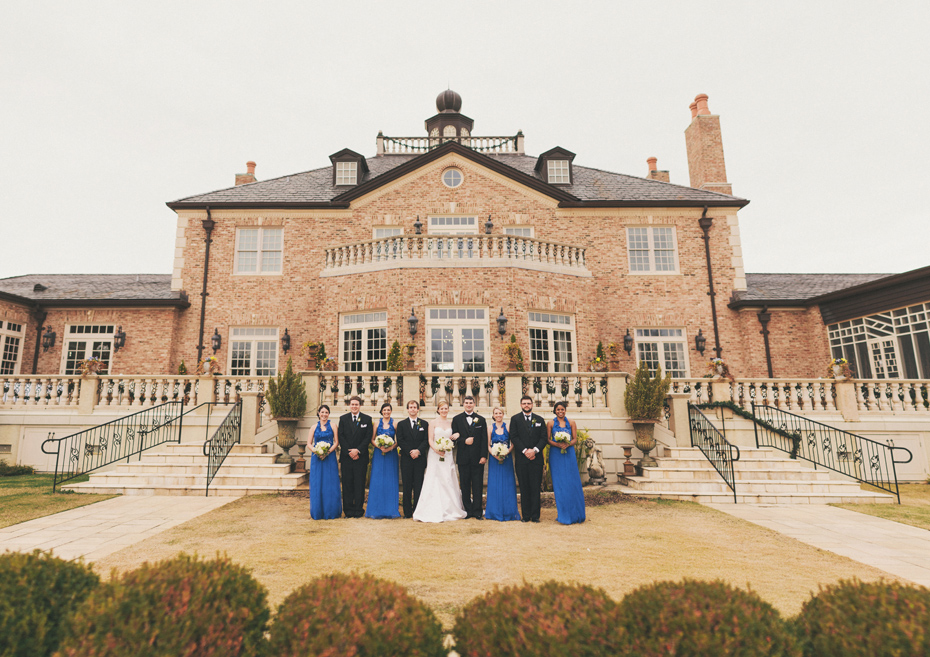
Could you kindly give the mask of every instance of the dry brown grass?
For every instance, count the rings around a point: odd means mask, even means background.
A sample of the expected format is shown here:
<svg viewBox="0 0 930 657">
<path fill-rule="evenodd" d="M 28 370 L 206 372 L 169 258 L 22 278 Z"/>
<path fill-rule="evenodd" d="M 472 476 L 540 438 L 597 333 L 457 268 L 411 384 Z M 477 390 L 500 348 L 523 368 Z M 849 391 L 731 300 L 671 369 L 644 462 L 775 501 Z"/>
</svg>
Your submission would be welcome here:
<svg viewBox="0 0 930 657">
<path fill-rule="evenodd" d="M 867 581 L 890 576 L 880 571 L 696 504 L 637 500 L 588 508 L 588 522 L 566 527 L 555 523 L 556 509 L 543 509 L 541 524 L 468 520 L 428 526 L 411 520 L 343 519 L 323 522 L 310 520 L 307 498 L 276 496 L 249 496 L 114 554 L 94 565 L 103 576 L 113 567 L 122 572 L 146 561 L 165 559 L 181 551 L 211 556 L 218 552 L 252 568 L 255 576 L 269 589 L 271 605 L 277 606 L 290 591 L 317 575 L 334 571 L 361 571 L 398 582 L 429 604 L 448 627 L 463 604 L 495 586 L 548 580 L 575 581 L 602 587 L 617 600 L 636 587 L 653 581 L 679 578 L 723 579 L 737 586 L 750 587 L 786 614 L 795 614 L 817 585 L 855 576 Z"/>
<path fill-rule="evenodd" d="M 901 484 L 899 488 L 901 504 L 854 504 L 834 505 L 842 508 L 930 530 L 930 482 L 920 484 Z M 863 489 L 871 489 L 866 485 L 862 485 Z"/>
<path fill-rule="evenodd" d="M 5 527 L 105 500 L 114 497 L 113 495 L 80 494 L 74 493 L 52 493 L 52 475 L 25 475 L 4 477 L 0 478 L 0 528 Z"/>
</svg>

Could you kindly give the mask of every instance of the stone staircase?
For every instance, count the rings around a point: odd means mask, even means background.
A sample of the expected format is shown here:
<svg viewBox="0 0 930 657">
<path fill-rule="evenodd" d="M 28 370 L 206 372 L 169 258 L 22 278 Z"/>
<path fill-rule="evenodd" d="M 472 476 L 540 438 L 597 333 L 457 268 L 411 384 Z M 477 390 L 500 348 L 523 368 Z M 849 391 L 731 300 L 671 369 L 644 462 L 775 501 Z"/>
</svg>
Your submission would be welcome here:
<svg viewBox="0 0 930 657">
<path fill-rule="evenodd" d="M 181 495 L 204 496 L 206 487 L 207 459 L 203 454 L 203 442 L 193 443 L 165 444 L 143 453 L 139 462 L 121 463 L 110 469 L 90 475 L 89 481 L 65 486 L 62 488 L 79 492 L 133 495 Z M 307 489 L 308 477 L 306 473 L 291 473 L 289 465 L 275 463 L 276 454 L 268 452 L 266 445 L 235 445 L 212 481 L 209 490 L 210 496 L 237 496 Z"/>
<path fill-rule="evenodd" d="M 859 482 L 823 469 L 815 470 L 812 465 L 800 460 L 793 460 L 779 451 L 768 448 L 753 448 L 740 446 L 740 459 L 734 463 L 737 503 L 775 504 L 882 503 L 896 503 L 896 498 L 889 494 L 861 490 Z M 709 503 L 734 503 L 733 493 L 700 450 L 693 447 L 669 447 L 661 446 L 662 456 L 656 456 L 658 467 L 644 467 L 641 476 L 619 476 L 625 492 L 638 496 Z"/>
</svg>

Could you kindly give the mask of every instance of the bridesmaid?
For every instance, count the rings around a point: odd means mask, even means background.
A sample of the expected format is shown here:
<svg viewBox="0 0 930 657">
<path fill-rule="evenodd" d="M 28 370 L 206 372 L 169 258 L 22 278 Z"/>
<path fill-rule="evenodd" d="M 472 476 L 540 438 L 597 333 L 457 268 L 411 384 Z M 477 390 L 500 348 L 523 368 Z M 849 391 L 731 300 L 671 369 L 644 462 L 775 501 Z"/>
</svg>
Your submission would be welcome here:
<svg viewBox="0 0 930 657">
<path fill-rule="evenodd" d="M 576 423 L 566 419 L 566 404 L 560 401 L 553 406 L 556 418 L 547 423 L 549 439 L 549 461 L 553 488 L 557 509 L 557 521 L 562 524 L 572 524 L 584 522 L 586 518 L 584 496 L 575 451 L 578 433 Z M 560 431 L 567 432 L 572 436 L 568 447 L 552 440 L 553 434 Z"/>
<path fill-rule="evenodd" d="M 510 452 L 513 448 L 509 438 L 509 432 L 504 419 L 504 412 L 499 408 L 494 408 L 492 414 L 493 421 L 488 426 L 489 451 L 496 444 L 504 444 L 507 448 L 507 453 L 504 459 L 500 461 L 489 453 L 487 489 L 487 501 L 484 518 L 501 521 L 515 521 L 520 519 L 517 503 L 516 488 L 513 460 Z"/>
<path fill-rule="evenodd" d="M 336 428 L 329 423 L 330 409 L 325 403 L 318 410 L 318 421 L 312 432 L 310 446 L 312 447 L 318 443 L 327 443 L 331 445 L 330 449 L 322 459 L 311 452 L 309 475 L 309 489 L 311 518 L 315 520 L 340 518 L 342 509 L 340 480 L 337 463 L 338 439 Z"/>
<path fill-rule="evenodd" d="M 374 428 L 372 440 L 373 446 L 378 435 L 385 435 L 395 440 L 395 444 L 387 448 L 380 448 L 375 444 L 370 476 L 368 502 L 365 516 L 369 518 L 382 519 L 400 517 L 399 508 L 399 462 L 398 458 L 394 423 L 391 417 L 392 407 L 390 403 L 384 403 L 381 408 L 381 418 Z"/>
</svg>

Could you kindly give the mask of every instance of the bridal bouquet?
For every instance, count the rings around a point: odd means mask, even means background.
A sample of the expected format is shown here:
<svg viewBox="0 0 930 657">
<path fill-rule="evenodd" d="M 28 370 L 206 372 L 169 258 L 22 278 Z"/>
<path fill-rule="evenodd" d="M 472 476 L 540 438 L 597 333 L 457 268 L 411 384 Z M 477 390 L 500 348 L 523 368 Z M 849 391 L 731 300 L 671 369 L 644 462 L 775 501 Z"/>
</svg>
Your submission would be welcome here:
<svg viewBox="0 0 930 657">
<path fill-rule="evenodd" d="M 378 434 L 375 439 L 375 445 L 380 449 L 393 447 L 396 441 L 387 434 Z"/>
<path fill-rule="evenodd" d="M 451 439 L 446 437 L 437 437 L 434 442 L 437 450 L 444 453 L 447 452 L 452 452 L 454 445 Z M 444 454 L 440 456 L 440 461 L 444 461 Z"/>
<path fill-rule="evenodd" d="M 492 445 L 490 449 L 491 455 L 495 457 L 500 462 L 504 461 L 508 454 L 508 448 L 506 443 L 498 442 Z"/>
<path fill-rule="evenodd" d="M 332 444 L 327 442 L 320 441 L 314 444 L 311 450 L 317 457 L 321 459 L 327 455 L 332 448 Z"/>
<path fill-rule="evenodd" d="M 571 442 L 572 438 L 570 433 L 565 431 L 557 431 L 553 433 L 552 439 L 555 443 L 566 445 L 560 449 L 563 454 L 567 452 L 567 447 Z"/>
</svg>

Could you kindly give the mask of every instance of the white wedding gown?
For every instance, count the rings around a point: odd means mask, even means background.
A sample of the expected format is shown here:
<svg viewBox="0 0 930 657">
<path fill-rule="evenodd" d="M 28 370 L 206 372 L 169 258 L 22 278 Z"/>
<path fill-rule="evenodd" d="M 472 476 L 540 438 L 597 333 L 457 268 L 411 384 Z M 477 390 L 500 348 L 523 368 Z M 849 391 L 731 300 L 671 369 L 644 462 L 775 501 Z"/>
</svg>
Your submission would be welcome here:
<svg viewBox="0 0 930 657">
<path fill-rule="evenodd" d="M 443 462 L 436 452 L 430 449 L 427 459 L 427 466 L 421 491 L 417 506 L 413 514 L 414 519 L 423 522 L 437 523 L 446 521 L 464 519 L 467 515 L 463 506 L 460 487 L 453 452 L 446 452 Z M 444 437 L 451 438 L 452 429 L 436 428 L 433 433 L 435 438 Z"/>
</svg>

